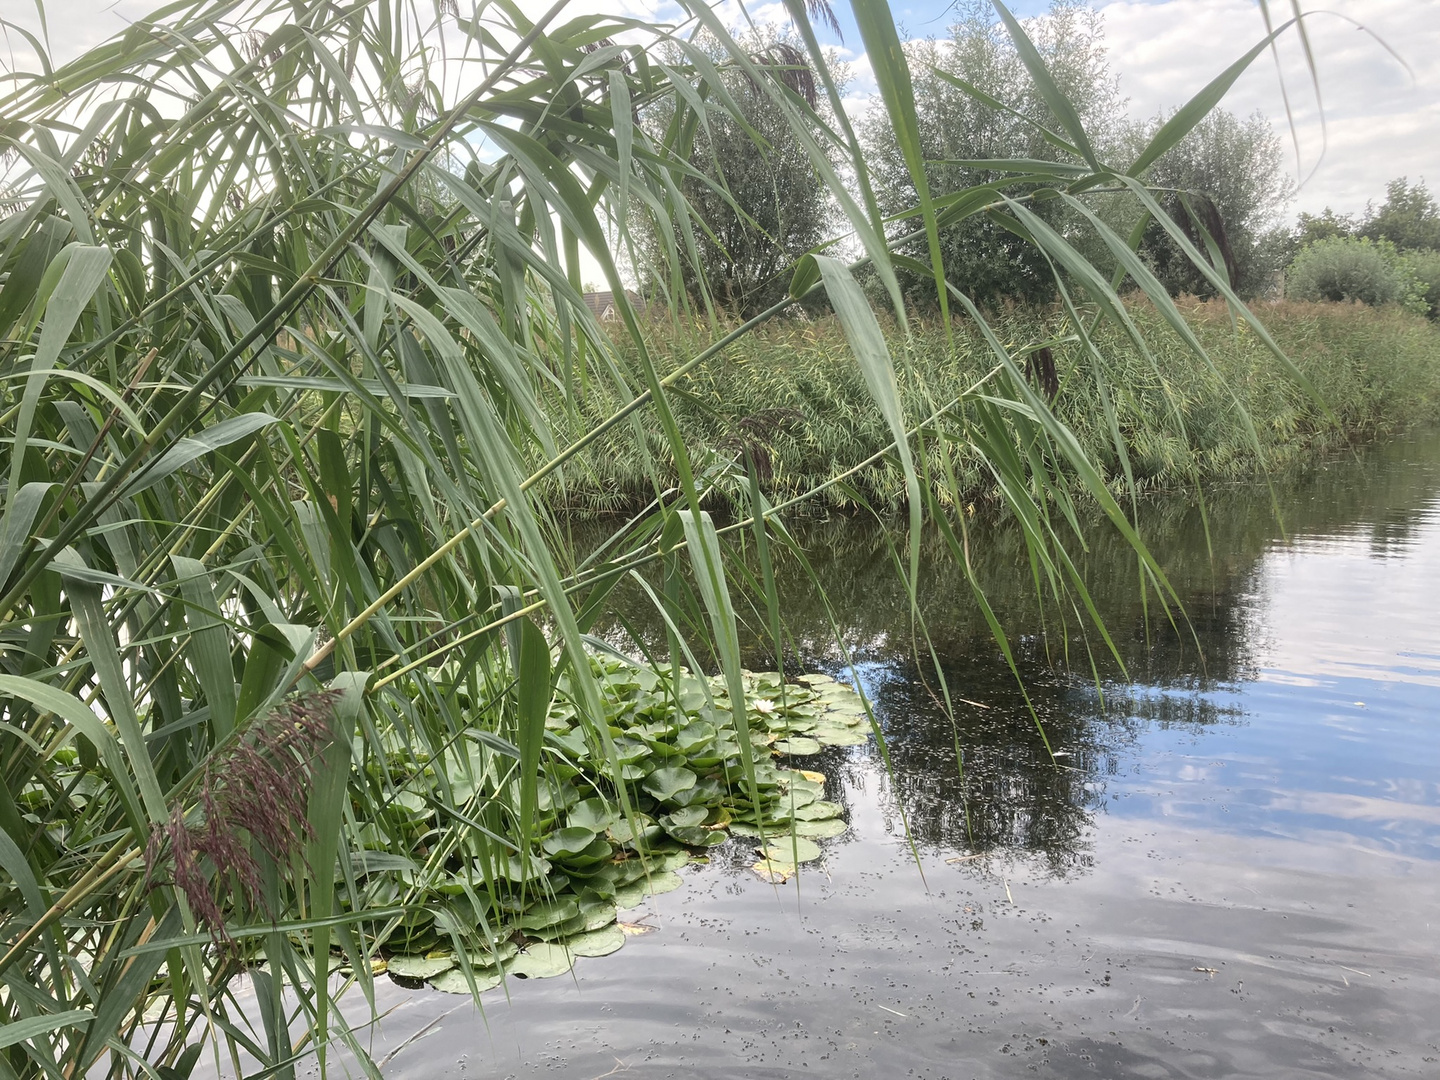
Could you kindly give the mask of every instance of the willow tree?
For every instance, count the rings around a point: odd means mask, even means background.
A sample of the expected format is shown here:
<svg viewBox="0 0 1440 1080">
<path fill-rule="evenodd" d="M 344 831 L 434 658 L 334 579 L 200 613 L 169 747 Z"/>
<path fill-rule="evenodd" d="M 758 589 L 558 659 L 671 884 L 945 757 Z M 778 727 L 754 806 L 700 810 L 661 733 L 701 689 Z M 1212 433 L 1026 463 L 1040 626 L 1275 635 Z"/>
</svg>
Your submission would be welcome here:
<svg viewBox="0 0 1440 1080">
<path fill-rule="evenodd" d="M 673 387 L 794 299 L 823 288 L 845 326 L 910 488 L 910 550 L 901 562 L 912 602 L 923 506 L 961 454 L 986 465 L 1024 526 L 1040 590 L 1080 612 L 1085 592 L 1065 552 L 1077 489 L 1094 499 L 1136 549 L 1151 584 L 1170 595 L 1121 506 L 1021 371 L 1026 344 L 994 338 L 991 375 L 920 417 L 900 410 L 890 348 L 848 267 L 822 246 L 796 263 L 787 296 L 662 376 L 610 252 L 637 213 L 678 223 L 673 257 L 697 260 L 687 155 L 634 120 L 662 100 L 688 125 L 744 115 L 730 88 L 737 72 L 773 102 L 839 207 L 848 233 L 905 327 L 889 229 L 802 0 L 787 2 L 822 108 L 770 77 L 700 2 L 674 28 L 555 7 L 533 21 L 516 7 L 353 0 L 199 0 L 175 4 L 71 62 L 53 66 L 36 38 L 33 67 L 0 83 L 5 199 L 0 227 L 0 474 L 0 711 L 0 1076 L 184 1075 L 203 1046 L 290 1076 L 298 1056 L 343 1042 L 378 1076 L 330 1000 L 335 971 L 365 992 L 381 944 L 422 924 L 460 953 L 494 946 L 510 913 L 500 879 L 544 882 L 537 830 L 573 752 L 609 764 L 619 811 L 635 822 L 588 630 L 616 582 L 650 564 L 670 569 L 656 604 L 684 608 L 689 580 L 729 688 L 727 745 L 749 745 L 724 534 L 701 509 L 709 477 L 693 470 L 667 404 Z M 1169 120 L 1134 162 L 1103 162 L 1017 22 L 996 5 L 1059 129 L 1042 133 L 1064 159 L 992 163 L 1024 184 L 935 191 L 927 182 L 909 73 L 890 11 L 878 0 L 855 11 L 918 201 L 904 213 L 925 246 L 941 313 L 980 320 L 971 299 L 945 275 L 940 230 L 977 215 L 1027 238 L 1058 273 L 1085 377 L 1107 392 L 1107 359 L 1088 336 L 1096 317 L 1135 331 L 1111 285 L 1031 208 L 1041 198 L 1067 204 L 1205 362 L 1203 350 L 1125 238 L 1110 233 L 1089 206 L 1092 192 L 1133 199 L 1167 229 L 1171 220 L 1142 183 L 1146 168 L 1202 118 L 1258 48 Z M 602 433 L 626 425 L 664 433 L 678 483 L 657 482 L 654 505 L 583 559 L 536 493 Z M 594 379 L 616 386 L 628 404 L 567 444 L 556 433 Z M 596 324 L 578 290 L 582 249 L 601 266 L 622 318 L 613 331 Z M 746 542 L 794 548 L 757 484 Z M 963 567 L 967 524 L 938 500 L 928 507 Z M 756 794 L 752 754 L 737 758 L 736 784 Z M 574 728 L 559 745 L 545 722 L 559 706 Z M 1176 226 L 1173 242 L 1209 274 L 1207 261 Z M 718 59 L 693 41 L 700 32 L 722 45 Z"/>
</svg>

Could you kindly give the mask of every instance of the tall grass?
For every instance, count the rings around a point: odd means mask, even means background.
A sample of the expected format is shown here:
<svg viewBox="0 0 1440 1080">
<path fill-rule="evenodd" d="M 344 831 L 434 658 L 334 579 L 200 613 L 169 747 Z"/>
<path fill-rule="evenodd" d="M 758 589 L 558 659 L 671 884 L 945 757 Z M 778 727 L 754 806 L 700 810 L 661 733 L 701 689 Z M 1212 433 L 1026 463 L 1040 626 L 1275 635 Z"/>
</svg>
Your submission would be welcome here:
<svg viewBox="0 0 1440 1080">
<path fill-rule="evenodd" d="M 699 1 L 676 28 L 566 10 L 355 0 L 196 0 L 174 4 L 66 65 L 51 64 L 37 38 L 31 68 L 0 81 L 0 214 L 0 711 L 0 1077 L 184 1076 L 207 1049 L 216 1067 L 293 1077 L 298 1060 L 343 1042 L 372 1078 L 380 1071 L 337 1015 L 336 987 L 368 992 L 372 960 L 388 940 L 444 939 L 469 988 L 540 892 L 561 887 L 541 853 L 589 859 L 555 841 L 557 793 L 587 783 L 615 804 L 589 820 L 630 853 L 646 842 L 635 770 L 612 729 L 639 721 L 588 636 L 613 587 L 641 565 L 666 570 L 657 609 L 702 612 L 721 682 L 693 688 L 675 670 L 690 646 L 673 628 L 648 704 L 704 698 L 721 752 L 708 779 L 758 818 L 774 778 L 765 748 L 753 744 L 728 574 L 739 570 L 702 504 L 708 461 L 692 457 L 677 417 L 687 380 L 704 375 L 778 308 L 685 357 L 658 363 L 651 331 L 625 303 L 610 244 L 628 245 L 628 214 L 649 213 L 683 224 L 674 258 L 690 259 L 696 220 L 679 194 L 692 130 L 709 110 L 734 110 L 711 56 L 688 46 L 701 27 L 784 113 L 886 295 L 900 299 L 889 249 L 900 228 L 934 239 L 941 223 L 982 212 L 1033 240 L 1063 276 L 1065 302 L 1098 318 L 1079 365 L 1109 403 L 1127 374 L 1106 351 L 1110 323 L 1146 350 L 1110 283 L 1026 208 L 1041 189 L 1087 213 L 1087 192 L 1109 188 L 1169 222 L 1141 178 L 1148 163 L 1186 134 L 1266 41 L 1179 112 L 1137 162 L 1102 163 L 1017 24 L 997 5 L 1055 116 L 1069 165 L 1013 163 L 1027 190 L 926 191 L 903 52 L 885 2 L 859 5 L 862 38 L 922 196 L 907 223 L 884 223 L 806 9 L 787 1 L 838 129 L 756 62 Z M 894 442 L 914 526 L 928 502 L 963 568 L 965 518 L 945 518 L 978 467 L 998 478 L 1046 595 L 1083 606 L 1085 589 L 1069 556 L 1071 475 L 1136 552 L 1149 585 L 1174 598 L 1094 461 L 1026 380 L 1004 327 L 985 337 L 987 378 L 916 412 L 899 390 L 913 345 L 901 332 L 898 361 L 850 268 L 817 251 L 796 265 L 792 295 L 827 292 L 877 421 Z M 583 565 L 541 489 L 577 472 L 587 447 L 625 426 L 662 433 L 645 473 L 658 500 Z M 621 306 L 623 347 L 591 317 L 578 291 L 581 249 L 598 261 Z M 1202 366 L 1209 354 L 1125 244 L 1096 227 Z M 794 546 L 760 493 L 753 494 L 746 543 Z M 932 268 L 943 318 L 974 307 L 937 258 Z M 910 431 L 938 408 L 948 423 L 937 453 L 911 448 Z M 635 116 L 663 98 L 677 123 L 657 138 Z M 591 905 L 614 912 L 616 879 L 596 873 Z M 914 611 L 919 528 L 901 570 Z M 1126 454 L 1121 415 L 1105 405 L 1111 447 Z M 681 59 L 660 69 L 645 51 L 668 40 Z M 1178 231 L 1175 240 L 1225 289 L 1218 272 Z M 248 969 L 254 1000 L 242 1006 L 235 978 Z M 777 637 L 783 620 L 771 587 L 766 615 Z M 577 421 L 605 393 L 615 411 Z M 640 789 L 675 795 L 676 773 Z M 1237 318 L 1263 338 L 1263 325 L 1236 303 Z"/>
<path fill-rule="evenodd" d="M 1292 381 L 1277 376 L 1269 350 L 1219 302 L 1181 301 L 1182 309 L 1215 363 L 1207 367 L 1168 332 L 1151 304 L 1139 295 L 1127 299 L 1131 316 L 1143 332 L 1158 363 L 1153 368 L 1121 333 L 1107 326 L 1093 336 L 1112 363 L 1114 404 L 1138 489 L 1157 490 L 1257 477 L 1313 461 L 1316 455 L 1440 419 L 1440 333 L 1425 319 L 1395 307 L 1273 301 L 1258 307 L 1266 326 L 1331 408 L 1330 415 Z M 690 454 L 710 465 L 709 505 L 742 511 L 748 498 L 747 457 L 759 463 L 763 493 L 777 504 L 819 487 L 811 506 L 850 509 L 862 504 L 894 511 L 906 500 L 903 473 L 894 454 L 883 453 L 892 441 L 851 361 L 842 328 L 832 316 L 773 324 L 731 349 L 724 361 L 689 379 L 673 406 Z M 990 318 L 997 334 L 1021 349 L 1051 342 L 1060 390 L 1052 406 L 1117 492 L 1126 482 L 1097 391 L 1065 313 L 1016 306 Z M 604 514 L 635 511 L 653 497 L 652 462 L 664 453 L 656 434 L 616 431 L 590 449 L 546 494 L 569 512 Z M 916 322 L 896 381 L 908 415 L 917 416 L 960 391 L 983 382 L 993 359 L 975 326 Z M 656 327 L 662 366 L 708 342 L 709 328 L 666 324 Z M 978 455 L 961 467 L 960 497 L 969 502 L 994 498 L 996 482 Z M 579 427 L 612 409 L 615 400 L 600 388 L 581 404 Z M 826 485 L 829 479 L 873 458 L 842 485 Z M 931 470 L 937 499 L 950 499 L 938 470 Z M 901 331 L 888 319 L 885 332 L 895 341 Z"/>
</svg>

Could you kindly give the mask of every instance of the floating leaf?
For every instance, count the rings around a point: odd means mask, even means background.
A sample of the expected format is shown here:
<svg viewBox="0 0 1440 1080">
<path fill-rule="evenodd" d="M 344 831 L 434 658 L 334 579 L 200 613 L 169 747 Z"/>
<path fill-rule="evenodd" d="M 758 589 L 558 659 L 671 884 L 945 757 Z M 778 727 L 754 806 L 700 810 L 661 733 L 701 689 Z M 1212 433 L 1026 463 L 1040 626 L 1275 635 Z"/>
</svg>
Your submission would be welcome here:
<svg viewBox="0 0 1440 1080">
<path fill-rule="evenodd" d="M 708 810 L 704 807 L 688 807 L 676 810 L 662 819 L 662 824 L 679 827 L 693 827 L 702 825 L 708 816 Z"/>
<path fill-rule="evenodd" d="M 818 860 L 823 852 L 814 841 L 804 837 L 795 836 L 781 836 L 760 851 L 770 861 L 797 863 L 796 864 Z"/>
<path fill-rule="evenodd" d="M 386 970 L 391 974 L 403 978 L 418 980 L 431 979 L 453 968 L 457 964 L 454 957 L 431 958 L 424 956 L 402 956 L 389 957 Z"/>
<path fill-rule="evenodd" d="M 567 938 L 562 944 L 576 957 L 598 957 L 607 955 L 616 951 L 624 945 L 626 935 L 618 926 L 611 925 Z"/>
<path fill-rule="evenodd" d="M 587 829 L 597 834 L 606 830 L 614 823 L 618 816 L 614 808 L 602 798 L 591 798 L 580 802 L 570 809 L 567 816 L 569 827 Z"/>
<path fill-rule="evenodd" d="M 839 836 L 848 830 L 849 826 L 843 819 L 836 817 L 832 817 L 814 821 L 804 820 L 796 820 L 791 827 L 793 832 L 798 836 L 820 839 Z"/>
<path fill-rule="evenodd" d="M 683 879 L 672 871 L 663 871 L 657 874 L 652 874 L 647 878 L 642 878 L 621 889 L 617 889 L 615 900 L 618 907 L 623 910 L 639 906 L 647 895 L 660 895 L 678 889 L 683 883 Z"/>
<path fill-rule="evenodd" d="M 655 932 L 656 927 L 645 924 L 624 922 L 620 922 L 616 924 L 625 936 L 641 936 Z"/>
<path fill-rule="evenodd" d="M 838 804 L 831 802 L 820 800 L 794 810 L 793 817 L 798 820 L 805 820 L 816 821 L 836 817 L 843 813 L 843 808 Z"/>
<path fill-rule="evenodd" d="M 725 833 L 721 830 L 712 830 L 696 827 L 669 827 L 666 831 L 671 837 L 688 846 L 698 848 L 712 847 L 724 843 L 727 838 Z"/>
<path fill-rule="evenodd" d="M 571 969 L 573 961 L 570 951 L 563 945 L 536 941 L 520 951 L 506 966 L 507 974 L 520 978 L 547 978 L 564 974 Z"/>
<path fill-rule="evenodd" d="M 532 905 L 515 921 L 515 925 L 523 929 L 532 930 L 541 930 L 561 924 L 577 917 L 580 912 L 578 903 L 572 899 L 545 901 Z"/>
<path fill-rule="evenodd" d="M 675 766 L 657 769 L 648 776 L 641 785 L 643 789 L 661 801 L 672 799 L 676 795 L 695 786 L 697 779 L 696 774 L 687 768 Z"/>
<path fill-rule="evenodd" d="M 556 857 L 580 854 L 597 839 L 597 834 L 590 829 L 581 827 L 569 827 L 560 830 L 547 837 L 541 845 L 547 854 Z"/>
<path fill-rule="evenodd" d="M 793 738 L 776 741 L 773 745 L 776 750 L 785 754 L 797 756 L 808 756 L 820 753 L 821 746 L 815 739 L 803 736 L 798 736 Z"/>
<path fill-rule="evenodd" d="M 614 903 L 607 901 L 587 905 L 581 904 L 581 917 L 584 921 L 584 930 L 588 932 L 600 929 L 614 923 L 618 914 L 618 909 Z"/>
<path fill-rule="evenodd" d="M 774 884 L 783 884 L 795 873 L 797 868 L 795 864 L 771 859 L 760 859 L 751 868 L 761 879 Z"/>
<path fill-rule="evenodd" d="M 453 968 L 430 980 L 430 985 L 435 989 L 444 993 L 470 995 L 472 991 L 463 971 L 457 968 Z M 502 976 L 498 969 L 480 968 L 472 970 L 476 991 L 482 993 L 501 984 Z"/>
</svg>

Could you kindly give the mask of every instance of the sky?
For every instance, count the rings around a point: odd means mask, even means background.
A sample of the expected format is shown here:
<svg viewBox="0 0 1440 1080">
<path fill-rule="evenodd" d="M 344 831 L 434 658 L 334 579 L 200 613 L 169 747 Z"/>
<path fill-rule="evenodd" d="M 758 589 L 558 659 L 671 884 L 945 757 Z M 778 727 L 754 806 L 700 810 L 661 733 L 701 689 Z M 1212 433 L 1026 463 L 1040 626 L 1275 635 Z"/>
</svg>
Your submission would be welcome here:
<svg viewBox="0 0 1440 1080">
<path fill-rule="evenodd" d="M 1386 181 L 1396 177 L 1423 178 L 1440 191 L 1440 0 L 1299 0 L 1303 8 L 1317 12 L 1307 20 L 1320 78 L 1322 113 L 1294 34 L 1283 41 L 1280 67 L 1268 56 L 1257 61 L 1222 104 L 1239 115 L 1261 110 L 1286 140 L 1287 164 L 1299 187 L 1290 212 L 1316 212 L 1327 206 L 1352 214 L 1383 198 Z M 1110 60 L 1133 116 L 1146 117 L 1177 107 L 1265 34 L 1260 6 L 1253 0 L 1092 0 L 1104 15 Z M 53 51 L 71 56 L 122 29 L 128 19 L 156 6 L 156 0 L 44 0 Z M 848 0 L 833 0 L 843 38 L 825 32 L 824 39 L 841 48 L 855 75 L 850 99 L 854 110 L 865 108 L 875 88 Z M 942 36 L 952 16 L 948 0 L 900 0 L 891 8 L 908 37 Z M 680 10 L 669 0 L 573 0 L 572 8 L 670 21 Z M 35 0 L 0 0 L 0 18 L 36 30 L 39 26 Z M 25 43 L 14 31 L 0 38 L 0 68 L 25 54 Z M 760 22 L 783 19 L 783 6 L 770 0 L 750 3 L 750 16 Z M 1012 9 L 1021 17 L 1043 13 L 1049 0 L 1013 0 Z M 553 0 L 518 0 L 522 8 L 539 14 Z M 739 21 L 738 0 L 721 0 L 729 22 Z M 1275 15 L 1285 16 L 1293 0 L 1269 0 Z M 1281 96 L 1281 75 L 1290 95 L 1292 128 Z"/>
</svg>

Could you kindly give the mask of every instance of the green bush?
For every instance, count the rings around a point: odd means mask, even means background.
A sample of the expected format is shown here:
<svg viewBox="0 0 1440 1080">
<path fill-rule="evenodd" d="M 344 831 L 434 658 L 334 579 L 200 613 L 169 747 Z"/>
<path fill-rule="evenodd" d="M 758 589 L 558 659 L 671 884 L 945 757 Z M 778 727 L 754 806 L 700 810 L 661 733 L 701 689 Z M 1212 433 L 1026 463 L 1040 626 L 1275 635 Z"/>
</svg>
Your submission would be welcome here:
<svg viewBox="0 0 1440 1080">
<path fill-rule="evenodd" d="M 1307 245 L 1297 256 L 1287 272 L 1286 298 L 1304 301 L 1358 301 L 1372 306 L 1396 302 L 1417 313 L 1427 312 L 1429 307 L 1409 265 L 1389 241 L 1347 237 L 1332 237 Z"/>
<path fill-rule="evenodd" d="M 1406 264 L 1415 282 L 1416 290 L 1428 307 L 1428 314 L 1431 319 L 1440 318 L 1440 251 L 1431 249 L 1411 252 L 1406 257 Z"/>
</svg>

